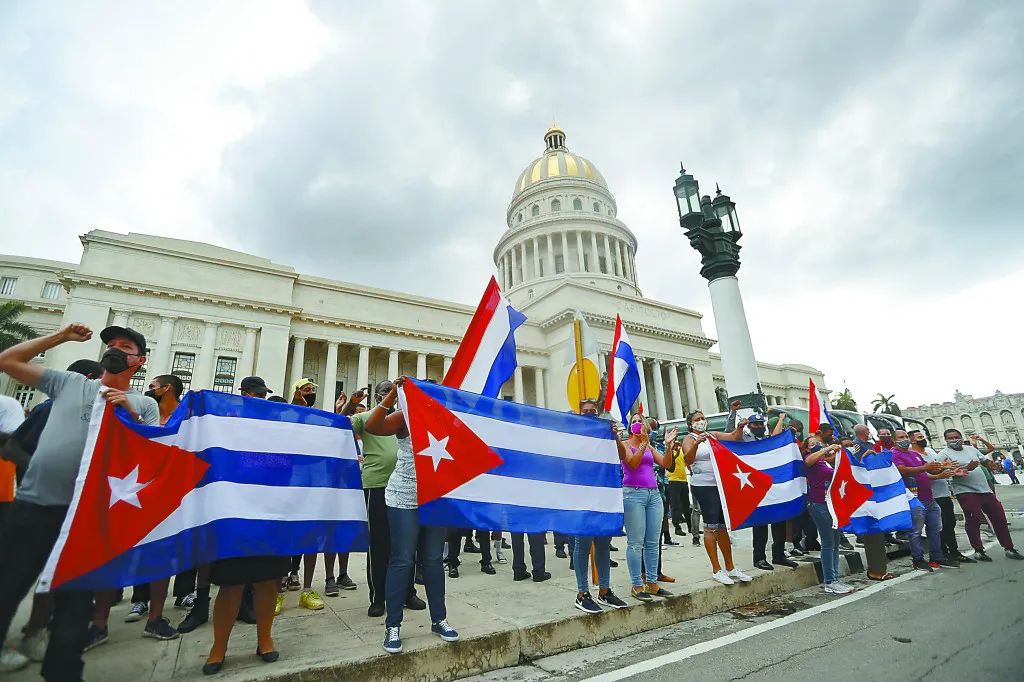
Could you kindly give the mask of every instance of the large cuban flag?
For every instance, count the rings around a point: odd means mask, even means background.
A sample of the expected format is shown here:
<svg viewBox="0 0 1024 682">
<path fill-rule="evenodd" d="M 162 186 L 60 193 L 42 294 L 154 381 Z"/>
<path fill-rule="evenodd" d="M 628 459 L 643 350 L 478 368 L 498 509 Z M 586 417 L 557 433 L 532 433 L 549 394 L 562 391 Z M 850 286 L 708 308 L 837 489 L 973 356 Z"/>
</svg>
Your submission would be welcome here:
<svg viewBox="0 0 1024 682">
<path fill-rule="evenodd" d="M 804 507 L 807 486 L 803 461 L 791 431 L 787 428 L 781 434 L 760 440 L 746 442 L 710 440 L 713 452 L 712 461 L 727 526 L 732 530 L 788 520 L 800 514 Z"/>
<path fill-rule="evenodd" d="M 502 386 L 513 374 L 517 365 L 515 331 L 527 320 L 523 314 L 513 308 L 501 292 L 496 279 L 492 276 L 464 337 L 442 382 L 446 386 L 494 397 L 498 396 Z"/>
<path fill-rule="evenodd" d="M 912 529 L 912 522 L 910 509 L 911 503 L 902 476 L 892 461 L 892 452 L 887 450 L 880 453 L 869 453 L 859 460 L 855 457 L 849 457 L 853 478 L 871 491 L 871 498 L 852 512 L 849 524 L 841 527 L 841 530 L 858 534 L 892 532 Z M 915 498 L 913 502 L 919 504 Z"/>
<path fill-rule="evenodd" d="M 211 391 L 188 394 L 165 426 L 147 426 L 131 422 L 124 410 L 114 410 L 100 397 L 96 400 L 73 500 L 55 547 L 43 571 L 38 590 L 110 588 L 150 582 L 217 559 L 258 555 L 290 555 L 328 551 L 367 551 L 368 529 L 355 441 L 348 418 L 323 411 Z"/>
<path fill-rule="evenodd" d="M 607 420 L 564 413 L 490 398 L 433 384 L 405 379 L 399 394 L 409 432 L 414 456 L 421 524 L 519 532 L 556 531 L 573 535 L 620 536 L 623 522 L 621 469 L 615 437 Z"/>
<path fill-rule="evenodd" d="M 827 408 L 827 402 L 821 395 L 814 384 L 813 379 L 809 379 L 809 405 L 808 409 L 809 417 L 809 423 L 808 425 L 809 433 L 816 433 L 821 423 L 831 424 L 837 437 L 842 433 L 833 419 Z"/>
<path fill-rule="evenodd" d="M 621 317 L 617 315 L 612 347 L 610 351 L 606 393 L 604 410 L 621 420 L 623 424 L 628 424 L 630 410 L 640 394 L 641 388 L 639 371 L 634 353 L 627 333 L 622 324 Z"/>
</svg>

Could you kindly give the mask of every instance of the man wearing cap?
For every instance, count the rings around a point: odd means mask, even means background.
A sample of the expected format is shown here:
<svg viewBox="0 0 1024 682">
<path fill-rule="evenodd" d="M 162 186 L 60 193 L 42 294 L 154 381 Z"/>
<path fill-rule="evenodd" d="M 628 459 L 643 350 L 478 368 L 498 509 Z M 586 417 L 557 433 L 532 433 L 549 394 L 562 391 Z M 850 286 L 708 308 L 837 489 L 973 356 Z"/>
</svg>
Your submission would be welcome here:
<svg viewBox="0 0 1024 682">
<path fill-rule="evenodd" d="M 47 368 L 31 362 L 34 357 L 66 342 L 88 342 L 94 334 L 87 326 L 75 323 L 47 336 L 20 343 L 0 353 L 0 370 L 20 383 L 35 387 L 53 399 L 50 415 L 0 533 L 0 576 L 0 642 L 4 641 L 18 605 L 34 584 L 56 541 L 73 495 L 94 404 L 100 391 L 104 399 L 142 424 L 159 424 L 159 411 L 155 401 L 129 388 L 132 377 L 146 361 L 146 342 L 142 334 L 130 328 L 108 327 L 99 334 L 106 347 L 100 362 L 103 372 L 99 380 L 91 380 L 80 374 Z M 81 680 L 83 671 L 82 653 L 93 608 L 91 592 L 61 591 L 54 593 L 54 611 L 50 638 L 42 668 L 42 676 L 49 680 Z M 0 673 L 27 665 L 27 658 L 7 648 L 0 650 Z"/>
</svg>

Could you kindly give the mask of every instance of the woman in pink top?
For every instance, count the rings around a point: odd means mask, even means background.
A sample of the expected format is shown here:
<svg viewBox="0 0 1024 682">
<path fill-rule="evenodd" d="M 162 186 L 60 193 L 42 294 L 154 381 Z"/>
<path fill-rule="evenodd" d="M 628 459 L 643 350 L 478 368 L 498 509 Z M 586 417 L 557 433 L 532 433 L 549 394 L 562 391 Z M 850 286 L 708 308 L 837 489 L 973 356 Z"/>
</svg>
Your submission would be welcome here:
<svg viewBox="0 0 1024 682">
<path fill-rule="evenodd" d="M 627 539 L 626 558 L 632 584 L 631 595 L 641 601 L 650 601 L 653 596 L 667 597 L 672 594 L 657 584 L 658 554 L 663 512 L 663 505 L 653 467 L 655 462 L 668 469 L 672 466 L 671 457 L 659 452 L 650 445 L 648 424 L 641 414 L 632 417 L 628 447 L 620 451 L 623 473 L 624 520 Z M 670 451 L 677 435 L 677 430 L 673 428 L 666 433 L 665 442 L 666 451 Z M 646 571 L 646 576 L 642 575 L 642 568 Z"/>
</svg>

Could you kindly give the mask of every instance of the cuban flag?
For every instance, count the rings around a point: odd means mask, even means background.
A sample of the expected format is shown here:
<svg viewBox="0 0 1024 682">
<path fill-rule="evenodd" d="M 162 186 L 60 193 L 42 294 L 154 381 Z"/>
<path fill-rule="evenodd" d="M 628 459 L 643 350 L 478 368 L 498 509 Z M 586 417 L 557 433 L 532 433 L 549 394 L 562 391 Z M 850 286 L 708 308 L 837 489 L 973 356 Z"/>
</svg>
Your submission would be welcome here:
<svg viewBox="0 0 1024 682">
<path fill-rule="evenodd" d="M 442 381 L 443 385 L 492 397 L 498 397 L 502 386 L 513 374 L 517 365 L 515 337 L 515 330 L 524 323 L 527 317 L 513 308 L 501 292 L 496 279 L 492 276 L 449 369 Z"/>
<path fill-rule="evenodd" d="M 348 418 L 323 411 L 212 391 L 190 392 L 164 427 L 135 424 L 123 410 L 110 407 L 100 395 L 94 406 L 73 500 L 56 544 L 44 568 L 37 590 L 114 588 L 158 580 L 218 559 L 262 555 L 290 555 L 328 551 L 367 551 L 368 529 L 355 441 Z"/>
<path fill-rule="evenodd" d="M 712 462 L 727 527 L 733 530 L 784 521 L 798 516 L 804 508 L 807 485 L 803 461 L 791 431 L 787 429 L 778 435 L 748 442 L 709 440 L 712 446 Z"/>
<path fill-rule="evenodd" d="M 833 528 L 835 529 L 848 526 L 854 513 L 862 507 L 864 503 L 871 499 L 873 493 L 872 489 L 858 482 L 853 472 L 853 458 L 845 448 L 840 450 L 834 460 L 833 476 L 826 493 L 826 505 L 833 519 Z"/>
<path fill-rule="evenodd" d="M 809 379 L 809 405 L 808 409 L 809 419 L 809 433 L 816 433 L 821 423 L 826 423 L 831 424 L 837 437 L 841 432 L 836 423 L 831 416 L 827 408 L 827 402 L 820 396 L 812 379 Z"/>
<path fill-rule="evenodd" d="M 630 411 L 640 394 L 641 389 L 640 376 L 635 356 L 627 333 L 622 324 L 621 317 L 617 315 L 613 341 L 609 355 L 609 363 L 604 410 L 620 419 L 624 425 L 628 425 Z"/>
<path fill-rule="evenodd" d="M 880 453 L 868 452 L 861 461 L 854 457 L 849 458 L 853 478 L 871 491 L 871 497 L 851 514 L 849 524 L 840 527 L 841 530 L 859 535 L 874 533 L 884 533 L 912 529 L 912 522 L 910 509 L 911 503 L 902 476 L 892 461 L 892 452 L 887 450 Z M 914 503 L 920 504 L 914 497 Z"/>
<path fill-rule="evenodd" d="M 527 533 L 553 531 L 577 535 L 620 536 L 623 524 L 622 476 L 615 437 L 607 420 L 554 411 L 495 399 L 434 384 L 406 379 L 400 390 L 400 398 L 414 453 L 420 520 L 424 525 L 502 530 Z"/>
</svg>

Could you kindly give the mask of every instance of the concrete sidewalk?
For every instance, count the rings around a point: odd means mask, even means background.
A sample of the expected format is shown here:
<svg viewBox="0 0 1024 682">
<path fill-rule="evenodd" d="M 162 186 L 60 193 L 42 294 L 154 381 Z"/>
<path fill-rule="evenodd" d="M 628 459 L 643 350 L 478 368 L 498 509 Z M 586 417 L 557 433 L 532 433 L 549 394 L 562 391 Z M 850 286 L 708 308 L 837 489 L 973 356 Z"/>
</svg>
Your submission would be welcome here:
<svg viewBox="0 0 1024 682">
<path fill-rule="evenodd" d="M 754 577 L 753 583 L 724 586 L 713 581 L 704 547 L 693 546 L 691 536 L 675 538 L 681 545 L 664 547 L 664 571 L 678 582 L 664 585 L 676 596 L 644 604 L 629 597 L 629 581 L 625 558 L 625 538 L 615 538 L 617 568 L 612 568 L 612 588 L 631 608 L 591 616 L 573 608 L 576 591 L 574 574 L 568 570 L 568 560 L 556 558 L 549 538 L 547 566 L 553 577 L 545 583 L 513 582 L 511 564 L 496 565 L 496 576 L 480 573 L 477 556 L 463 554 L 460 579 L 446 579 L 448 621 L 461 633 L 462 641 L 448 645 L 430 633 L 427 612 L 406 611 L 402 634 L 405 652 L 392 656 L 382 652 L 383 618 L 368 618 L 364 554 L 352 554 L 349 573 L 360 587 L 328 600 L 325 610 L 313 612 L 298 607 L 299 592 L 287 592 L 284 612 L 275 620 L 273 636 L 282 658 L 270 666 L 255 658 L 255 626 L 238 623 L 233 631 L 225 666 L 217 679 L 234 680 L 434 680 L 453 679 L 611 640 L 736 607 L 817 584 L 814 562 L 804 561 L 798 569 L 779 567 L 769 573 L 752 568 L 750 531 L 736 533 L 735 556 L 737 565 Z M 109 642 L 85 654 L 87 680 L 116 681 L 203 679 L 201 669 L 212 642 L 212 623 L 169 643 L 141 637 L 144 623 L 123 623 L 130 604 L 121 602 L 111 612 Z M 29 612 L 27 599 L 11 627 L 10 643 L 16 643 Z M 4 678 L 13 682 L 38 679 L 39 664 Z M 843 572 L 863 570 L 859 553 L 842 562 Z M 169 598 L 166 614 L 175 625 L 186 613 L 173 607 Z M 313 587 L 321 592 L 324 580 L 320 564 Z"/>
</svg>

